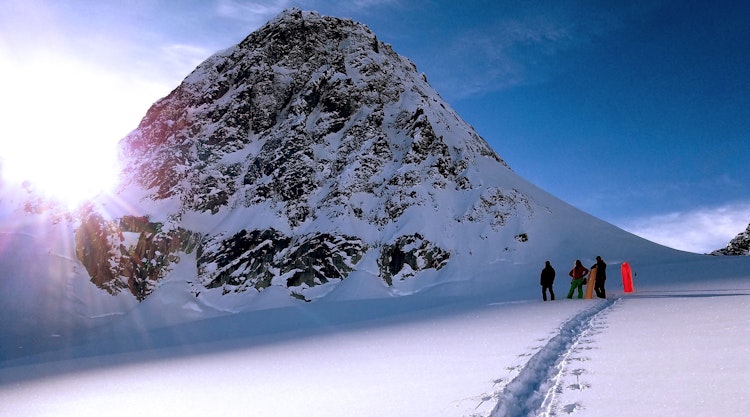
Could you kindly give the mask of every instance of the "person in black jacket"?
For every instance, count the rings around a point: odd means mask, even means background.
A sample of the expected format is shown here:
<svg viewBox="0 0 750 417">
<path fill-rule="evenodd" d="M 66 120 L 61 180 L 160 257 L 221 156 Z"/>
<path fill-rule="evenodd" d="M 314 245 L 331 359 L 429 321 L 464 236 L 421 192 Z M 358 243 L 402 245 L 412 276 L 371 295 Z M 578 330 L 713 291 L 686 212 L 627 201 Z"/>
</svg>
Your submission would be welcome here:
<svg viewBox="0 0 750 417">
<path fill-rule="evenodd" d="M 541 271 L 540 285 L 542 286 L 542 290 L 543 300 L 547 302 L 547 297 L 546 292 L 548 288 L 551 298 L 551 300 L 555 300 L 555 295 L 553 290 L 553 286 L 555 275 L 555 270 L 551 265 L 550 261 L 546 261 L 545 268 Z"/>
<path fill-rule="evenodd" d="M 597 262 L 596 265 L 597 269 L 596 278 L 594 285 L 594 290 L 598 298 L 606 298 L 605 287 L 604 287 L 606 279 L 606 264 L 599 255 L 596 258 Z"/>
</svg>

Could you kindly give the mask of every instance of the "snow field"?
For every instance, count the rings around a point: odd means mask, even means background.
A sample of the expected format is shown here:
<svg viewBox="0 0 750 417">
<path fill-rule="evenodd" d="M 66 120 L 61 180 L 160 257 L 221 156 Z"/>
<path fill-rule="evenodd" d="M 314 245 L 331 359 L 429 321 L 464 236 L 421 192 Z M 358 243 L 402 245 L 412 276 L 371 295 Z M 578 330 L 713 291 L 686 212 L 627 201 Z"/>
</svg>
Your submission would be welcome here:
<svg viewBox="0 0 750 417">
<path fill-rule="evenodd" d="M 750 277 L 729 280 L 674 282 L 669 290 L 642 284 L 635 294 L 623 295 L 612 280 L 610 300 L 538 300 L 464 303 L 442 304 L 431 297 L 412 295 L 408 309 L 403 299 L 311 304 L 304 309 L 289 307 L 260 316 L 260 311 L 225 316 L 152 330 L 141 336 L 150 348 L 133 343 L 129 349 L 115 350 L 127 337 L 110 341 L 108 333 L 71 349 L 0 363 L 0 416 L 144 415 L 219 416 L 484 416 L 637 416 L 650 415 L 741 416 L 750 405 L 746 389 L 750 380 L 750 319 L 746 313 L 750 294 Z M 307 314 L 295 321 L 303 332 L 286 322 L 300 313 Z M 275 322 L 260 325 L 271 317 Z"/>
<path fill-rule="evenodd" d="M 569 362 L 557 397 L 553 415 L 566 415 L 574 411 L 576 416 L 633 416 L 656 415 L 729 416 L 745 416 L 750 405 L 750 359 L 750 317 L 747 313 L 750 302 L 750 280 L 745 280 L 727 288 L 645 292 L 624 298 L 613 306 L 607 314 L 597 319 L 577 350 L 578 359 Z"/>
<path fill-rule="evenodd" d="M 242 341 L 226 342 L 227 350 L 216 344 L 198 349 L 202 353 L 191 355 L 162 353 L 163 360 L 139 362 L 132 354 L 113 355 L 106 359 L 106 363 L 125 363 L 120 366 L 96 366 L 88 371 L 67 373 L 39 380 L 24 380 L 23 376 L 50 364 L 42 364 L 1 370 L 3 379 L 17 381 L 0 387 L 0 415 L 59 416 L 87 415 L 104 410 L 110 415 L 161 415 L 201 416 L 206 415 L 229 416 L 259 415 L 270 416 L 328 416 L 347 415 L 370 416 L 446 416 L 469 415 L 482 410 L 485 416 L 495 405 L 497 395 L 534 351 L 541 348 L 554 333 L 549 332 L 584 305 L 575 302 L 540 305 L 534 301 L 480 306 L 440 317 L 419 316 L 405 322 L 339 332 L 322 332 L 315 336 L 272 343 L 244 348 Z M 78 360 L 83 364 L 97 359 L 89 357 Z M 123 407 L 123 394 L 132 399 Z"/>
<path fill-rule="evenodd" d="M 558 383 L 560 366 L 567 358 L 571 352 L 572 347 L 577 344 L 580 338 L 590 327 L 593 319 L 613 304 L 614 300 L 595 300 L 595 304 L 583 310 L 562 324 L 559 333 L 553 337 L 535 354 L 528 361 L 515 379 L 508 384 L 499 397 L 497 406 L 492 413 L 493 417 L 525 416 L 531 414 L 549 401 L 551 391 Z"/>
</svg>

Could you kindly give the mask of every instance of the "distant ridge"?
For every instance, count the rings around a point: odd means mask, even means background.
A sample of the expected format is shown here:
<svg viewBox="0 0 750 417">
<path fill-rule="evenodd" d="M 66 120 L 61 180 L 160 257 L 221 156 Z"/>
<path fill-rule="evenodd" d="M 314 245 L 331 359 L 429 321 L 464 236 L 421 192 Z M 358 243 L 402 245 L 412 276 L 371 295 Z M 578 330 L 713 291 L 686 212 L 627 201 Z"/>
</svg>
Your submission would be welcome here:
<svg viewBox="0 0 750 417">
<path fill-rule="evenodd" d="M 750 226 L 749 224 L 745 231 L 741 232 L 730 241 L 725 248 L 716 250 L 711 254 L 718 255 L 745 256 L 750 255 Z"/>
</svg>

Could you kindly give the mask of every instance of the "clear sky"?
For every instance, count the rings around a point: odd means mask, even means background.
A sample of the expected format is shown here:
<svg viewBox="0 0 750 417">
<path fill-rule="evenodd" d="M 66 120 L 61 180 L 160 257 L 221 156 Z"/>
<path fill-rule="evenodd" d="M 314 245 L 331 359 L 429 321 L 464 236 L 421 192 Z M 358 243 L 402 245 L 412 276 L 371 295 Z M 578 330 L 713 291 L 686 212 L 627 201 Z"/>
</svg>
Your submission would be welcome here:
<svg viewBox="0 0 750 417">
<path fill-rule="evenodd" d="M 399 53 L 411 59 L 440 93 L 519 174 L 574 206 L 641 236 L 681 249 L 706 252 L 723 246 L 750 222 L 750 1 L 631 0 L 601 1 L 296 0 L 247 1 L 241 0 L 75 0 L 0 0 L 0 168 L 5 177 L 37 175 L 55 179 L 49 186 L 59 191 L 95 178 L 104 181 L 110 176 L 90 174 L 91 165 L 103 171 L 113 166 L 112 145 L 135 127 L 152 102 L 170 92 L 202 59 L 235 44 L 285 8 L 295 7 L 363 22 Z"/>
</svg>

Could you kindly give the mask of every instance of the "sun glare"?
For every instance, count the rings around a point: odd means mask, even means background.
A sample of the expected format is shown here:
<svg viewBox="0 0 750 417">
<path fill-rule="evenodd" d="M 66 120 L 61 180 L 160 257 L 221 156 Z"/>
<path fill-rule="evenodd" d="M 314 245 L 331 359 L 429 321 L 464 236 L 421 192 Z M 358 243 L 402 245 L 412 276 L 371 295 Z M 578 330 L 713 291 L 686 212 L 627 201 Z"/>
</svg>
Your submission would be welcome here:
<svg viewBox="0 0 750 417">
<path fill-rule="evenodd" d="M 0 174 L 6 181 L 26 184 L 49 197 L 73 207 L 111 188 L 115 183 L 119 169 L 117 162 L 116 143 L 135 127 L 147 108 L 143 96 L 144 91 L 138 91 L 117 76 L 70 59 L 48 56 L 21 63 L 0 53 L 0 89 L 3 93 L 0 110 L 4 120 L 0 142 Z"/>
<path fill-rule="evenodd" d="M 31 140 L 27 137 L 19 143 L 12 143 L 9 149 L 3 149 L 2 175 L 6 180 L 16 183 L 25 183 L 46 196 L 62 202 L 72 208 L 103 191 L 106 191 L 114 185 L 116 177 L 116 159 L 113 155 L 115 151 L 114 146 L 98 146 L 84 140 L 80 140 L 66 144 L 53 141 L 63 139 L 50 132 L 36 131 L 40 136 Z"/>
</svg>

